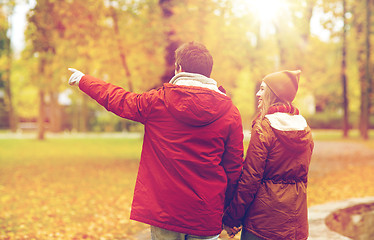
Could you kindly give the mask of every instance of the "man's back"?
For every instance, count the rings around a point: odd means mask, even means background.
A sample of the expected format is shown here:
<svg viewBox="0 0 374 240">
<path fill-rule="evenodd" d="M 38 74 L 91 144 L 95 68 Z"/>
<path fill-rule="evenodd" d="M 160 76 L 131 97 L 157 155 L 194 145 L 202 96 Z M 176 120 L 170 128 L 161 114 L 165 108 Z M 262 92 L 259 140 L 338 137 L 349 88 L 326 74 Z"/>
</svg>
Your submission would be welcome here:
<svg viewBox="0 0 374 240">
<path fill-rule="evenodd" d="M 231 199 L 241 173 L 243 161 L 243 134 L 240 114 L 237 108 L 232 104 L 231 99 L 218 89 L 217 82 L 210 78 L 213 65 L 213 59 L 206 47 L 199 43 L 191 42 L 182 45 L 176 50 L 175 75 L 169 83 L 158 89 L 140 94 L 129 92 L 119 87 L 84 74 L 76 69 L 69 68 L 73 73 L 69 79 L 69 84 L 78 86 L 83 91 L 108 110 L 124 118 L 139 122 L 145 125 L 145 130 L 143 147 L 132 207 L 131 218 L 152 225 L 151 229 L 157 229 L 152 235 L 152 239 L 165 239 L 166 235 L 171 234 L 182 238 L 184 234 L 193 234 L 195 238 L 208 236 L 216 240 L 222 229 L 222 217 L 224 208 Z"/>
<path fill-rule="evenodd" d="M 135 191 L 132 209 L 131 218 L 155 226 L 169 230 L 197 235 L 212 235 L 220 233 L 222 224 L 221 219 L 223 212 L 228 176 L 234 184 L 241 173 L 243 146 L 242 142 L 243 136 L 240 115 L 228 96 L 204 88 L 180 86 L 165 84 L 163 88 L 157 91 L 157 98 L 154 102 L 145 122 L 145 133 L 142 154 Z M 226 172 L 227 168 L 232 173 L 229 177 Z M 230 191 L 233 186 L 229 185 Z"/>
</svg>

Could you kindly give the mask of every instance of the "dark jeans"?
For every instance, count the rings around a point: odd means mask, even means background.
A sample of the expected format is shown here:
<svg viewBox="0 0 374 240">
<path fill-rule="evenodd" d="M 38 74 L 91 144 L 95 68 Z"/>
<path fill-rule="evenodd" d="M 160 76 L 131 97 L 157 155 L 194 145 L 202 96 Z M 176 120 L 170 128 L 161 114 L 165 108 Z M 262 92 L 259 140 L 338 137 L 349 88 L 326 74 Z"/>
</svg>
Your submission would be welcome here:
<svg viewBox="0 0 374 240">
<path fill-rule="evenodd" d="M 244 240 L 262 240 L 262 239 L 258 237 L 244 229 L 243 229 L 241 234 L 241 238 L 239 239 Z"/>
</svg>

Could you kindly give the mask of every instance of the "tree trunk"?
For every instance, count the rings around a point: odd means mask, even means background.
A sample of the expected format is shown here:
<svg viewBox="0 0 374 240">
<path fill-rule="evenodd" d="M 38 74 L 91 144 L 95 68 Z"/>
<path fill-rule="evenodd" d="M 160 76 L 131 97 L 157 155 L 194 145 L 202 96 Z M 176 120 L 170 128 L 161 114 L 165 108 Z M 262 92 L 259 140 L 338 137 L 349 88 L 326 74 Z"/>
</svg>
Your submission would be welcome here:
<svg viewBox="0 0 374 240">
<path fill-rule="evenodd" d="M 116 11 L 116 10 L 112 5 L 111 8 L 111 15 L 113 22 L 114 31 L 118 46 L 118 50 L 122 65 L 123 69 L 124 67 L 125 72 L 128 82 L 128 91 L 132 92 L 133 90 L 133 86 L 131 78 L 131 73 L 128 67 L 126 56 L 120 34 L 118 22 L 118 17 Z"/>
<path fill-rule="evenodd" d="M 162 10 L 163 18 L 168 30 L 165 33 L 165 37 L 167 44 L 165 48 L 165 70 L 163 75 L 161 78 L 163 83 L 169 82 L 170 80 L 174 75 L 175 65 L 174 67 L 175 61 L 175 57 L 174 59 L 175 51 L 179 45 L 179 41 L 175 41 L 175 32 L 170 23 L 169 23 L 171 18 L 174 14 L 172 9 L 173 7 L 173 0 L 159 0 L 159 5 Z"/>
<path fill-rule="evenodd" d="M 367 133 L 367 128 L 368 124 L 366 120 L 367 118 L 367 108 L 368 104 L 367 103 L 368 99 L 367 92 L 367 82 L 365 81 L 366 77 L 366 49 L 365 38 L 366 22 L 365 24 L 366 19 L 366 15 L 361 13 L 366 6 L 365 2 L 359 1 L 354 3 L 352 11 L 354 17 L 352 24 L 354 27 L 356 38 L 355 40 L 357 44 L 357 54 L 358 72 L 358 76 L 360 84 L 360 114 L 358 122 L 358 126 L 360 133 L 361 137 L 365 138 L 365 134 Z"/>
<path fill-rule="evenodd" d="M 82 95 L 82 102 L 80 114 L 79 129 L 80 132 L 87 132 L 88 130 L 88 110 L 87 95 Z"/>
<path fill-rule="evenodd" d="M 255 110 L 254 113 L 257 114 L 258 112 L 258 99 L 256 95 L 258 91 L 260 88 L 262 81 L 259 79 L 262 79 L 266 73 L 262 73 L 263 71 L 263 70 L 258 71 L 259 69 L 258 67 L 257 71 L 255 70 L 257 69 L 252 69 L 252 72 L 256 72 L 260 72 L 260 74 L 255 78 L 259 80 L 257 81 L 256 81 L 253 95 L 254 99 L 254 106 L 253 106 Z M 263 43 L 261 35 L 261 27 L 262 26 L 258 25 L 256 34 L 257 36 L 256 46 L 255 49 L 259 52 L 263 47 Z M 256 63 L 257 59 L 253 58 L 251 58 L 250 62 L 250 66 L 256 66 L 257 64 Z"/>
<path fill-rule="evenodd" d="M 303 43 L 305 46 L 308 45 L 310 36 L 310 22 L 313 15 L 314 6 L 316 5 L 316 1 L 314 0 L 308 0 L 306 4 L 307 4 L 306 8 L 305 19 L 306 23 L 302 25 L 305 28 L 301 36 Z"/>
<path fill-rule="evenodd" d="M 44 90 L 40 89 L 39 90 L 39 107 L 38 124 L 38 140 L 44 140 L 45 138 L 45 100 L 44 102 L 45 95 Z"/>
<path fill-rule="evenodd" d="M 363 32 L 363 24 L 359 23 L 356 27 L 357 36 L 356 40 L 358 44 L 357 60 L 358 64 L 358 71 L 360 83 L 360 93 L 361 91 L 360 100 L 360 111 L 359 128 L 361 136 L 363 136 L 364 130 L 363 126 L 364 120 L 364 114 L 362 114 L 366 111 L 364 109 L 366 104 L 364 104 L 366 96 L 365 91 L 366 93 L 366 88 L 367 88 L 364 80 L 365 78 L 365 46 L 362 42 Z"/>
<path fill-rule="evenodd" d="M 368 132 L 369 128 L 370 94 L 370 84 L 371 82 L 370 69 L 370 22 L 371 18 L 370 13 L 370 0 L 366 0 L 366 12 L 365 17 L 366 15 L 365 28 L 365 61 L 364 75 L 361 81 L 361 95 L 362 93 L 361 101 L 362 99 L 361 106 L 360 129 L 362 138 L 366 140 L 369 138 Z"/>
<path fill-rule="evenodd" d="M 72 131 L 77 132 L 79 131 L 79 120 L 80 122 L 79 114 L 80 116 L 79 111 L 79 104 L 77 103 L 73 103 L 72 108 L 72 120 L 71 125 L 72 123 Z"/>
<path fill-rule="evenodd" d="M 311 34 L 310 29 L 310 22 L 313 16 L 313 11 L 316 4 L 316 0 L 307 0 L 306 4 L 305 15 L 304 13 L 305 17 L 301 20 L 303 21 L 302 27 L 300 30 L 301 34 L 300 35 L 299 50 L 297 55 L 298 61 L 296 64 L 296 68 L 302 70 L 307 62 L 307 59 L 310 53 L 308 52 L 309 48 L 308 47 L 310 39 Z"/>
<path fill-rule="evenodd" d="M 51 98 L 50 106 L 50 127 L 52 132 L 56 133 L 61 132 L 61 116 L 62 118 L 61 112 L 61 108 L 58 102 L 58 93 L 56 92 L 52 92 L 51 90 L 50 94 Z"/>
<path fill-rule="evenodd" d="M 346 0 L 343 0 L 343 22 L 342 43 L 342 52 L 341 73 L 341 77 L 343 92 L 343 108 L 344 112 L 343 121 L 343 135 L 344 137 L 348 137 L 349 125 L 348 116 L 349 118 L 348 107 L 347 87 L 346 66 L 346 16 L 345 18 L 346 10 Z"/>
<path fill-rule="evenodd" d="M 38 126 L 38 139 L 40 140 L 44 140 L 45 136 L 45 122 L 46 118 L 45 105 L 45 93 L 43 84 L 42 84 L 40 85 L 39 86 L 39 107 Z M 45 76 L 45 68 L 46 60 L 44 56 L 41 56 L 40 60 L 39 61 L 39 72 L 40 76 Z"/>
<path fill-rule="evenodd" d="M 4 97 L 5 102 L 5 106 L 7 110 L 8 114 L 8 123 L 10 128 L 12 132 L 15 132 L 17 128 L 17 125 L 14 111 L 12 98 L 11 87 L 11 71 L 12 63 L 13 59 L 12 58 L 11 39 L 5 36 L 3 37 L 7 38 L 5 40 L 5 44 L 4 48 L 6 49 L 7 65 L 6 70 L 4 76 L 4 81 L 5 99 Z M 10 10 L 10 15 L 12 15 L 13 11 L 13 7 L 11 7 Z M 12 26 L 9 27 L 10 31 L 12 31 Z"/>
<path fill-rule="evenodd" d="M 282 31 L 281 26 L 277 25 L 279 24 L 274 24 L 274 26 L 276 30 L 276 39 L 279 50 L 279 66 L 276 66 L 276 68 L 278 67 L 283 68 L 285 66 L 286 62 L 286 50 L 284 46 L 283 45 L 281 35 Z"/>
<path fill-rule="evenodd" d="M 4 79 L 5 95 L 5 105 L 8 112 L 8 118 L 9 126 L 12 132 L 16 132 L 17 125 L 14 111 L 12 98 L 11 87 L 11 74 L 12 56 L 10 49 L 7 58 L 8 63 L 7 64 L 7 69 L 4 75 L 5 75 Z"/>
<path fill-rule="evenodd" d="M 370 40 L 370 27 L 371 23 L 370 0 L 366 0 L 366 26 L 365 37 L 366 55 L 365 59 L 366 63 L 365 68 L 365 80 L 366 84 L 365 95 L 364 107 L 363 118 L 363 123 L 364 123 L 362 136 L 365 140 L 369 138 L 368 132 L 369 128 L 370 105 L 371 80 L 370 69 L 370 53 L 371 49 Z"/>
</svg>

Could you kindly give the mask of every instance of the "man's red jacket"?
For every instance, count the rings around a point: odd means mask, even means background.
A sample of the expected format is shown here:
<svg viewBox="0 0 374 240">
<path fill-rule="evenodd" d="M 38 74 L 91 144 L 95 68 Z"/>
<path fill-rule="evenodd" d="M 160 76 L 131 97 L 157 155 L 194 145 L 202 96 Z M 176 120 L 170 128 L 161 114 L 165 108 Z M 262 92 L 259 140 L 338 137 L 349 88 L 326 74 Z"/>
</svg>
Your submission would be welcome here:
<svg viewBox="0 0 374 240">
<path fill-rule="evenodd" d="M 242 169 L 243 159 L 243 133 L 241 119 L 239 112 L 228 96 L 215 91 L 200 87 L 179 86 L 167 83 L 158 89 L 140 94 L 133 93 L 90 76 L 86 75 L 79 82 L 80 89 L 89 95 L 108 110 L 121 117 L 142 123 L 145 127 L 143 145 L 131 211 L 131 219 L 169 230 L 194 235 L 207 236 L 219 234 L 222 229 L 222 218 L 224 207 L 231 199 Z"/>
</svg>

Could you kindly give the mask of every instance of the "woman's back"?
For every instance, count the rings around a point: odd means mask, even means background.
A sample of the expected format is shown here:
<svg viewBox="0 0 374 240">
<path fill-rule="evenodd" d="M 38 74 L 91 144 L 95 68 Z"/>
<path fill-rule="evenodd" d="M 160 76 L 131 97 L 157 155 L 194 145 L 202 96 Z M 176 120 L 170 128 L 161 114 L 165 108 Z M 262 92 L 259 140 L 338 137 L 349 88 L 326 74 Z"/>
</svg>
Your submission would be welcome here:
<svg viewBox="0 0 374 240">
<path fill-rule="evenodd" d="M 247 175 L 252 177 L 260 175 L 263 170 L 261 181 L 251 205 L 245 215 L 245 219 L 243 223 L 244 228 L 255 233 L 265 239 L 307 239 L 308 233 L 307 210 L 307 193 L 306 189 L 309 165 L 313 148 L 313 142 L 310 130 L 307 125 L 297 128 L 295 122 L 306 121 L 299 115 L 289 115 L 286 113 L 278 113 L 267 115 L 260 126 L 255 126 L 252 132 L 253 136 L 247 155 L 246 161 Z M 287 123 L 287 121 L 293 121 L 293 128 L 278 123 Z M 259 156 L 263 156 L 266 152 L 266 158 L 265 162 L 257 160 Z"/>
<path fill-rule="evenodd" d="M 241 178 L 238 184 L 237 191 L 223 218 L 224 225 L 230 228 L 228 232 L 233 235 L 237 233 L 237 229 L 232 228 L 243 225 L 243 239 L 251 239 L 250 235 L 252 234 L 262 239 L 295 239 L 299 240 L 308 238 L 307 197 L 307 190 L 308 170 L 314 145 L 311 132 L 306 121 L 292 104 L 297 93 L 300 71 L 289 71 L 285 70 L 265 76 L 257 93 L 259 114 L 254 123 Z"/>
</svg>

